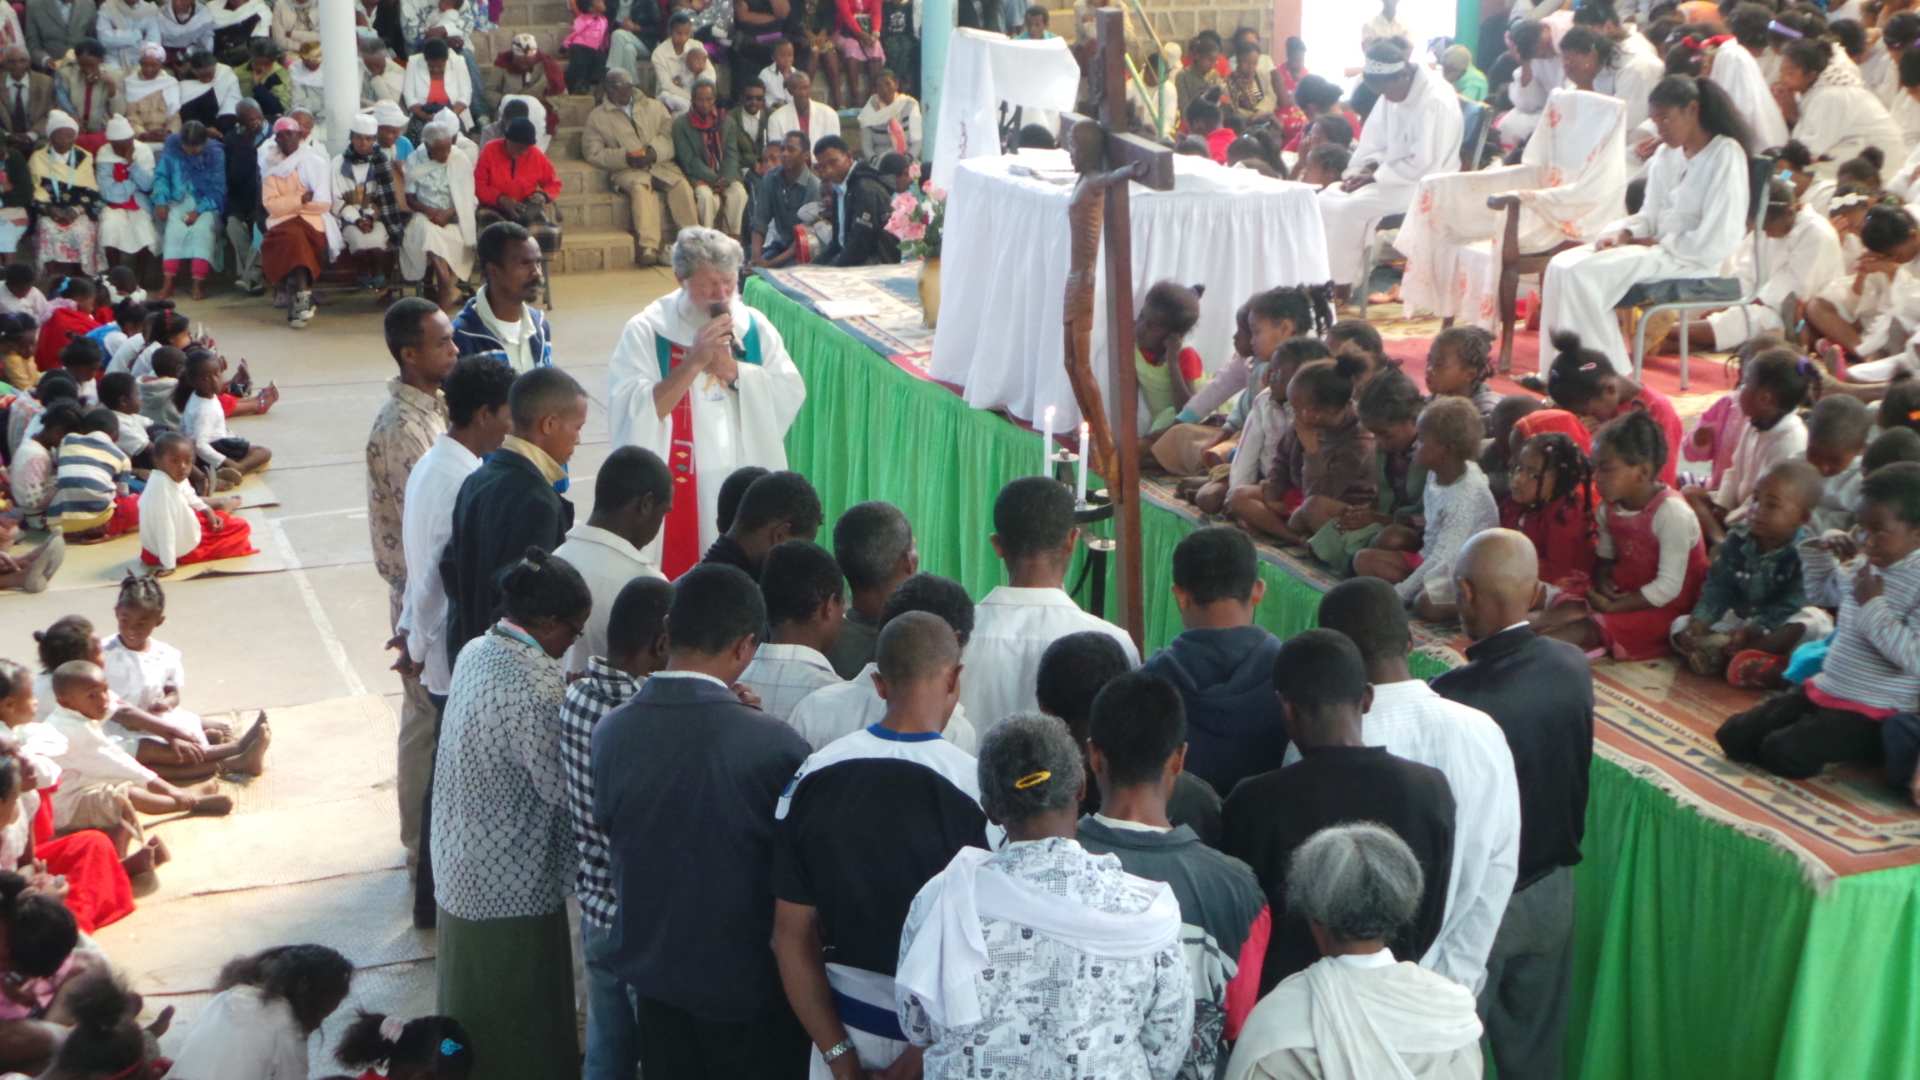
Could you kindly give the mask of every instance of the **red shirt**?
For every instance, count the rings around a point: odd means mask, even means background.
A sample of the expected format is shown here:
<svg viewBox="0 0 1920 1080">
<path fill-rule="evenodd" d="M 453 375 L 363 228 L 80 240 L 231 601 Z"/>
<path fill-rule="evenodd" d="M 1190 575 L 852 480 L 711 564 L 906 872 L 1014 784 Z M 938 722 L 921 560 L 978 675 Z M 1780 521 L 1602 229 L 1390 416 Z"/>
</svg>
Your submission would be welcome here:
<svg viewBox="0 0 1920 1080">
<path fill-rule="evenodd" d="M 484 206 L 497 206 L 502 197 L 523 201 L 537 190 L 554 200 L 560 196 L 562 187 L 556 171 L 549 159 L 536 147 L 529 147 L 517 158 L 509 157 L 506 150 L 507 141 L 503 138 L 488 142 L 481 150 L 474 175 L 477 202 Z"/>
<path fill-rule="evenodd" d="M 1649 386 L 1643 386 L 1640 392 L 1627 407 L 1645 410 L 1651 415 L 1666 436 L 1668 453 L 1666 463 L 1661 472 L 1659 479 L 1670 487 L 1677 487 L 1677 466 L 1681 457 L 1683 425 L 1671 401 L 1658 391 Z"/>
<path fill-rule="evenodd" d="M 1222 127 L 1214 130 L 1206 136 L 1211 156 L 1218 163 L 1225 165 L 1227 149 L 1237 137 L 1233 129 Z"/>
<path fill-rule="evenodd" d="M 75 309 L 62 307 L 51 312 L 45 325 L 40 328 L 35 353 L 35 364 L 39 371 L 50 371 L 62 366 L 59 359 L 60 351 L 76 336 L 85 336 L 100 325 L 93 317 Z"/>
</svg>

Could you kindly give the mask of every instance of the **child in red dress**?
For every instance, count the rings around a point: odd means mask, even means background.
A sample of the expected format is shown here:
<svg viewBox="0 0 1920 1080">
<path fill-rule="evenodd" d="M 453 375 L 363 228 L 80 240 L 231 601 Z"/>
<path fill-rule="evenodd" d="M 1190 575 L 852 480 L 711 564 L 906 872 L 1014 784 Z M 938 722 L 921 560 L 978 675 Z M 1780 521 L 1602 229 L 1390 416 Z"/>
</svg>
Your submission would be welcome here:
<svg viewBox="0 0 1920 1080">
<path fill-rule="evenodd" d="M 1668 464 L 1668 444 L 1655 419 L 1643 411 L 1629 412 L 1599 430 L 1594 439 L 1594 482 L 1603 501 L 1594 580 L 1586 598 L 1591 615 L 1552 633 L 1589 649 L 1602 646 L 1617 660 L 1651 659 L 1670 652 L 1669 635 L 1673 620 L 1693 608 L 1710 566 L 1697 517 L 1675 489 L 1656 479 Z"/>
<path fill-rule="evenodd" d="M 1655 420 L 1665 439 L 1669 451 L 1656 479 L 1669 487 L 1677 486 L 1677 449 L 1681 444 L 1682 424 L 1671 402 L 1660 392 L 1612 372 L 1611 364 L 1603 353 L 1583 347 L 1578 334 L 1563 331 L 1553 335 L 1553 346 L 1559 350 L 1550 370 L 1547 392 L 1555 404 L 1594 426 L 1607 423 L 1627 411 L 1645 411 Z"/>
<path fill-rule="evenodd" d="M 1533 542 L 1539 560 L 1539 580 L 1550 588 L 1544 609 L 1533 616 L 1535 632 L 1544 633 L 1585 616 L 1581 602 L 1590 585 L 1596 562 L 1597 527 L 1591 465 L 1572 438 L 1564 432 L 1547 432 L 1528 438 L 1518 451 L 1507 498 L 1501 506 L 1501 527 L 1519 531 Z"/>
</svg>

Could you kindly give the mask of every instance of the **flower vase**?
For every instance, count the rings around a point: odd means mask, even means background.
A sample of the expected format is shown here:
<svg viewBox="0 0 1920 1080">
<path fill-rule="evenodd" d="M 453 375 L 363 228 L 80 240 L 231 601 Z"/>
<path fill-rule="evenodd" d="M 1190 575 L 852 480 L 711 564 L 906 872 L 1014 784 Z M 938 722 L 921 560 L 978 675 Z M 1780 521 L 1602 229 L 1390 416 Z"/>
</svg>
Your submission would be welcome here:
<svg viewBox="0 0 1920 1080">
<path fill-rule="evenodd" d="M 939 257 L 930 257 L 923 260 L 918 277 L 918 288 L 922 304 L 925 325 L 930 329 L 936 329 L 940 304 L 940 276 L 941 270 Z"/>
</svg>

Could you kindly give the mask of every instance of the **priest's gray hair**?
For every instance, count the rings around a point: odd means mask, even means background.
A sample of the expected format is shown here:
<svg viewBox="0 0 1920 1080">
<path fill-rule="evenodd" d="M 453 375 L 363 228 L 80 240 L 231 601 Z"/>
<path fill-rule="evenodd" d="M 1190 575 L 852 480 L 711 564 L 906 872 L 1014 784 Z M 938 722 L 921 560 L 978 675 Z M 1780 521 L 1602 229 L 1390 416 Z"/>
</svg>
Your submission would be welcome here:
<svg viewBox="0 0 1920 1080">
<path fill-rule="evenodd" d="M 995 726 L 979 746 L 978 775 L 982 808 L 992 820 L 1003 825 L 1017 825 L 1045 813 L 1076 804 L 1085 774 L 1081 754 L 1063 720 L 1036 713 L 1021 713 Z"/>
<path fill-rule="evenodd" d="M 1327 827 L 1313 834 L 1291 857 L 1286 880 L 1287 907 L 1320 924 L 1332 937 L 1344 942 L 1378 941 L 1388 939 L 1415 917 L 1423 889 L 1423 872 L 1409 846 L 1393 832 L 1374 823 L 1360 822 Z"/>
<path fill-rule="evenodd" d="M 672 249 L 672 269 L 677 279 L 684 281 L 704 267 L 711 267 L 730 275 L 737 275 L 743 261 L 743 251 L 739 243 L 717 230 L 695 227 L 680 230 Z"/>
</svg>

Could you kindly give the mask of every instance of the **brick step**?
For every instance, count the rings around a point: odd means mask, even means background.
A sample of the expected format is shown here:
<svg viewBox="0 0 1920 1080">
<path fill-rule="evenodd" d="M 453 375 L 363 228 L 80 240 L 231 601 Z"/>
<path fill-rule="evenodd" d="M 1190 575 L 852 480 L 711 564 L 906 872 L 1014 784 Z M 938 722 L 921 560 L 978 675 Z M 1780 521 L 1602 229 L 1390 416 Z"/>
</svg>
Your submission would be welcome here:
<svg viewBox="0 0 1920 1080">
<path fill-rule="evenodd" d="M 581 140 L 584 130 L 584 125 L 564 125 L 557 129 L 549 145 L 547 152 L 549 158 L 559 169 L 562 162 L 581 162 Z"/>
<path fill-rule="evenodd" d="M 613 231 L 628 232 L 632 225 L 631 203 L 625 195 L 605 192 L 590 192 L 570 193 L 564 188 L 558 202 L 566 229 L 570 231 L 576 229 L 591 233 Z"/>
<path fill-rule="evenodd" d="M 563 192 L 570 194 L 605 194 L 612 191 L 606 179 L 607 174 L 589 163 L 578 161 L 555 162 L 555 167 L 562 184 Z"/>
<path fill-rule="evenodd" d="M 631 234 L 625 232 L 605 231 L 595 232 L 577 231 L 569 225 L 563 237 L 561 249 L 549 260 L 549 268 L 554 274 L 633 269 L 635 261 L 635 241 Z"/>
</svg>

